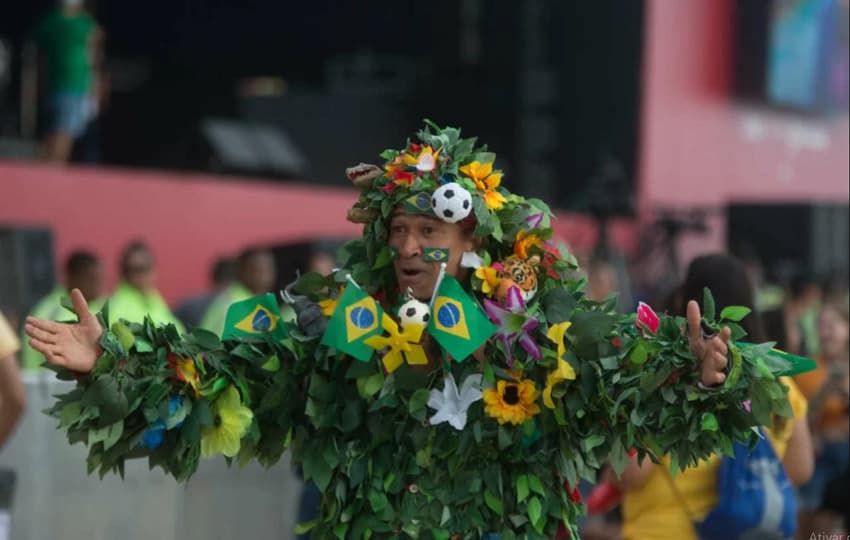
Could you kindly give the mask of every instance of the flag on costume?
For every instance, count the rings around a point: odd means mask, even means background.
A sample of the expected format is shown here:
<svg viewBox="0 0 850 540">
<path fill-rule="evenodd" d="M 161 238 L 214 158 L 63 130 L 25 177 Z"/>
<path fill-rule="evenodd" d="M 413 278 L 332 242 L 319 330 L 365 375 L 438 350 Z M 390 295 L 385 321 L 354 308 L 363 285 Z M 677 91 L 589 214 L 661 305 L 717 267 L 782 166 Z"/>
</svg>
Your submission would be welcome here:
<svg viewBox="0 0 850 540">
<path fill-rule="evenodd" d="M 282 340 L 288 336 L 285 328 L 282 323 L 280 312 L 274 294 L 268 293 L 231 304 L 227 311 L 222 340 L 260 337 L 267 333 L 277 340 Z"/>
<path fill-rule="evenodd" d="M 487 318 L 475 302 L 452 276 L 445 275 L 436 293 L 427 330 L 448 353 L 457 361 L 461 361 L 470 355 L 482 345 L 498 330 Z"/>
<path fill-rule="evenodd" d="M 370 296 L 352 284 L 348 284 L 339 298 L 335 309 L 328 322 L 326 330 L 322 338 L 322 344 L 346 353 L 362 361 L 369 361 L 375 350 L 365 344 L 365 340 L 374 335 L 382 334 L 381 320 L 383 312 L 377 302 Z"/>
</svg>

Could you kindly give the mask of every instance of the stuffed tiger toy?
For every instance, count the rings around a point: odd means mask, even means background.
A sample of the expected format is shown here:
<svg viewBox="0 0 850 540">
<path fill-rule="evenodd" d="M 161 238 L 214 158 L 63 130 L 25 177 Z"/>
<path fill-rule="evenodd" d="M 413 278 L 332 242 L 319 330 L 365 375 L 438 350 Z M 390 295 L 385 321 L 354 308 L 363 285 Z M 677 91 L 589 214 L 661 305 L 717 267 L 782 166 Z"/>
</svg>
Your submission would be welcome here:
<svg viewBox="0 0 850 540">
<path fill-rule="evenodd" d="M 536 295 L 538 280 L 537 275 L 537 267 L 540 262 L 540 256 L 534 255 L 524 260 L 514 254 L 500 262 L 501 269 L 497 274 L 500 279 L 499 286 L 496 296 L 498 300 L 504 303 L 511 286 L 517 286 L 520 290 L 523 300 L 527 303 Z"/>
</svg>

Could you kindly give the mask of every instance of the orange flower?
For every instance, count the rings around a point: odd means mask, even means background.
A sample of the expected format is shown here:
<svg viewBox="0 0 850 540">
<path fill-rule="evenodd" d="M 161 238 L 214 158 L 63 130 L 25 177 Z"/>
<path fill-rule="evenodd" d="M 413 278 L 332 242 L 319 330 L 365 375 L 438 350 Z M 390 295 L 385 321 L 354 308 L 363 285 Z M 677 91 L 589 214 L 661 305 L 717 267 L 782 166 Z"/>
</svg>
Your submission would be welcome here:
<svg viewBox="0 0 850 540">
<path fill-rule="evenodd" d="M 406 165 L 413 166 L 420 172 L 428 172 L 433 170 L 436 166 L 440 150 L 435 151 L 429 146 L 428 145 L 421 147 L 411 148 L 411 151 L 416 152 L 416 156 L 410 152 L 406 152 L 404 155 L 404 162 Z"/>
<path fill-rule="evenodd" d="M 175 370 L 176 378 L 181 381 L 185 382 L 191 386 L 195 391 L 196 395 L 200 395 L 199 391 L 201 383 L 194 361 L 191 357 L 182 357 L 170 351 L 167 356 L 168 366 Z"/>
<path fill-rule="evenodd" d="M 485 163 L 483 164 L 477 161 L 472 161 L 472 162 L 459 168 L 459 171 L 468 177 L 472 179 L 478 189 L 482 191 L 486 189 L 484 182 L 487 177 L 491 175 L 492 171 L 492 163 Z M 499 181 L 501 178 L 501 174 L 499 174 Z"/>
<path fill-rule="evenodd" d="M 543 241 L 537 234 L 530 234 L 523 230 L 520 230 L 516 238 L 514 245 L 514 254 L 525 261 L 529 256 L 528 250 L 534 246 L 541 248 L 543 247 Z"/>
</svg>

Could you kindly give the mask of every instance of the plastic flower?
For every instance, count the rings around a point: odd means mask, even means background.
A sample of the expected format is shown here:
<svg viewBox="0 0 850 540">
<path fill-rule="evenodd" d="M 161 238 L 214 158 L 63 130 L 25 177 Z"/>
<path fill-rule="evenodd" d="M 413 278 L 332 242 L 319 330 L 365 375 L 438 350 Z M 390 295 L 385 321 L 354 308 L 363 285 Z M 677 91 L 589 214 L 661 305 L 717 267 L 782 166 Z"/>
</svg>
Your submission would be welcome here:
<svg viewBox="0 0 850 540">
<path fill-rule="evenodd" d="M 431 390 L 427 405 L 437 412 L 429 420 L 430 424 L 434 425 L 447 422 L 457 430 L 463 430 L 466 424 L 468 407 L 473 403 L 483 398 L 480 389 L 483 375 L 477 374 L 468 376 L 464 381 L 459 392 L 451 372 L 444 380 L 444 389 L 440 391 L 436 389 Z"/>
<path fill-rule="evenodd" d="M 159 447 L 163 442 L 166 429 L 164 422 L 160 419 L 158 419 L 145 430 L 139 443 L 140 448 L 155 449 Z"/>
<path fill-rule="evenodd" d="M 568 321 L 563 322 L 552 325 L 547 332 L 546 337 L 557 345 L 557 355 L 558 359 L 562 359 L 566 351 L 566 346 L 564 342 L 564 335 L 570 327 L 572 323 Z"/>
<path fill-rule="evenodd" d="M 406 165 L 413 166 L 420 172 L 431 172 L 436 166 L 439 150 L 435 151 L 429 146 L 411 145 L 409 152 L 404 153 L 404 161 Z"/>
<path fill-rule="evenodd" d="M 535 246 L 542 249 L 543 245 L 542 239 L 537 235 L 532 233 L 528 233 L 524 230 L 520 230 L 517 234 L 514 246 L 514 254 L 524 260 L 529 259 L 529 254 L 528 252 L 530 248 Z"/>
<path fill-rule="evenodd" d="M 481 266 L 476 270 L 474 275 L 478 278 L 482 280 L 481 291 L 488 296 L 492 296 L 498 289 L 500 281 L 501 280 L 498 274 L 498 270 L 491 266 Z"/>
<path fill-rule="evenodd" d="M 201 438 L 201 455 L 206 458 L 220 453 L 229 457 L 233 457 L 239 452 L 241 445 L 241 439 L 247 431 L 253 419 L 253 413 L 250 409 L 242 405 L 238 390 L 231 385 L 221 393 L 212 406 L 213 424 L 203 428 Z"/>
<path fill-rule="evenodd" d="M 656 333 L 660 324 L 660 320 L 658 316 L 650 306 L 643 302 L 639 302 L 637 310 L 637 316 L 636 325 L 640 328 L 648 330 L 652 333 Z"/>
<path fill-rule="evenodd" d="M 483 197 L 489 210 L 498 210 L 507 202 L 506 198 L 499 192 L 495 189 L 500 185 L 503 174 L 500 172 L 492 173 L 492 163 L 481 163 L 477 161 L 472 162 L 459 168 L 459 172 L 472 179 L 475 184 L 477 189 L 484 192 Z"/>
<path fill-rule="evenodd" d="M 167 356 L 168 366 L 174 369 L 178 380 L 185 382 L 191 386 L 197 395 L 199 395 L 199 390 L 201 385 L 199 375 L 193 359 L 190 357 L 182 357 L 170 351 Z"/>
<path fill-rule="evenodd" d="M 576 376 L 575 372 L 571 365 L 566 361 L 562 359 L 557 359 L 557 367 L 555 370 L 548 374 L 546 384 L 543 393 L 543 401 L 545 406 L 551 409 L 555 409 L 555 405 L 552 399 L 552 391 L 555 385 L 566 380 L 574 380 Z"/>
<path fill-rule="evenodd" d="M 427 365 L 427 358 L 423 349 L 419 342 L 425 326 L 418 324 L 406 324 L 404 330 L 400 331 L 398 324 L 388 315 L 384 312 L 382 320 L 382 327 L 390 336 L 372 336 L 362 342 L 377 350 L 386 348 L 390 350 L 383 356 L 383 362 L 387 372 L 391 373 L 400 366 L 405 359 L 409 365 Z"/>
<path fill-rule="evenodd" d="M 536 342 L 530 333 L 538 326 L 538 320 L 534 317 L 528 315 L 519 287 L 511 286 L 508 291 L 504 308 L 496 302 L 486 298 L 483 300 L 485 311 L 492 322 L 497 325 L 498 329 L 495 335 L 500 339 L 504 347 L 508 366 L 513 366 L 512 346 L 517 340 L 525 351 L 536 359 L 540 359 L 542 355 Z"/>
<path fill-rule="evenodd" d="M 515 382 L 502 380 L 497 382 L 496 388 L 490 388 L 483 391 L 482 396 L 485 403 L 485 413 L 497 420 L 499 424 L 510 423 L 516 425 L 522 424 L 540 412 L 540 408 L 536 403 L 539 393 L 531 380 L 526 379 Z"/>
</svg>

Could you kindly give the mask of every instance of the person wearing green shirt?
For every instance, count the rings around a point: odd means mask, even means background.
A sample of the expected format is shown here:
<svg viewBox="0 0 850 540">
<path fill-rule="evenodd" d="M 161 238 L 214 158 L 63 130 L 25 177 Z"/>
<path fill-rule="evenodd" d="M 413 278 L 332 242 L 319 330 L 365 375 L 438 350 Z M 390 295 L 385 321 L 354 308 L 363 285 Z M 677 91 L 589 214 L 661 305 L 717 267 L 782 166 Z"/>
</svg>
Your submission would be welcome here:
<svg viewBox="0 0 850 540">
<path fill-rule="evenodd" d="M 108 300 L 109 321 L 117 321 L 121 319 L 131 322 L 141 323 L 147 314 L 155 323 L 173 323 L 181 333 L 185 331 L 183 325 L 173 314 L 155 287 L 155 263 L 153 255 L 149 247 L 141 241 L 134 241 L 123 250 L 120 261 L 120 269 L 121 281 Z"/>
<path fill-rule="evenodd" d="M 199 327 L 213 332 L 220 336 L 223 331 L 228 308 L 231 304 L 272 290 L 276 277 L 276 269 L 273 254 L 267 250 L 259 248 L 247 248 L 241 252 L 237 258 L 236 280 L 228 286 L 214 298 L 201 320 Z"/>
<path fill-rule="evenodd" d="M 93 113 L 94 97 L 97 92 L 97 75 L 101 61 L 102 41 L 102 32 L 94 19 L 83 9 L 83 0 L 61 0 L 60 4 L 40 19 L 35 29 L 35 39 L 46 78 L 45 85 L 46 129 L 42 150 L 43 156 L 47 161 L 67 162 L 70 156 L 74 140 L 82 134 Z"/>
<path fill-rule="evenodd" d="M 104 278 L 102 265 L 100 260 L 94 253 L 84 250 L 79 250 L 71 253 L 66 260 L 64 269 L 65 281 L 64 285 L 59 285 L 47 295 L 38 301 L 29 314 L 31 316 L 61 322 L 74 320 L 72 313 L 63 307 L 61 301 L 63 297 L 69 297 L 69 290 L 77 288 L 96 300 L 88 305 L 94 314 L 99 311 L 103 303 L 102 295 Z M 29 345 L 28 340 L 24 337 L 20 354 L 22 367 L 26 370 L 38 369 L 44 362 L 44 357 Z"/>
</svg>

